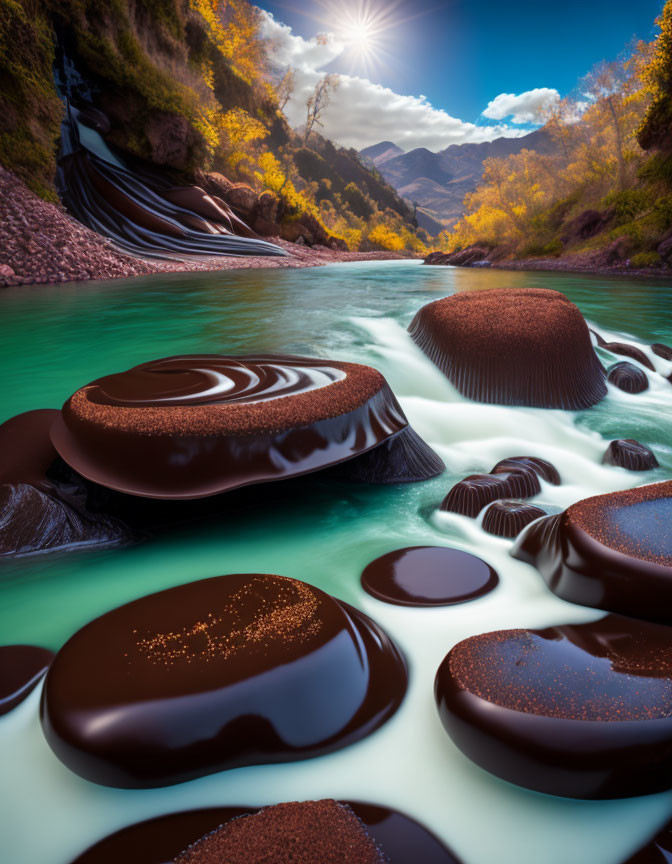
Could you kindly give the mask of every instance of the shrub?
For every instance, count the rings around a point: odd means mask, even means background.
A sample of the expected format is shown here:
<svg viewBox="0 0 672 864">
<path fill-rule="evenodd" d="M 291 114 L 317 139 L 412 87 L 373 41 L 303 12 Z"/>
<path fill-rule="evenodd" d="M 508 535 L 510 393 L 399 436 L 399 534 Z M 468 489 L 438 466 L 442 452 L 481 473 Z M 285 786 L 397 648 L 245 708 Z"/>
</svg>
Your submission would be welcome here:
<svg viewBox="0 0 672 864">
<path fill-rule="evenodd" d="M 660 264 L 662 260 L 660 255 L 654 251 L 648 252 L 641 252 L 635 255 L 630 259 L 630 263 L 633 268 L 642 269 L 654 267 Z"/>
<path fill-rule="evenodd" d="M 652 202 L 650 193 L 642 189 L 628 189 L 630 190 L 614 191 L 605 196 L 602 202 L 604 206 L 612 208 L 614 212 L 614 220 L 616 225 L 621 225 L 631 221 L 643 212 L 651 207 Z"/>
</svg>

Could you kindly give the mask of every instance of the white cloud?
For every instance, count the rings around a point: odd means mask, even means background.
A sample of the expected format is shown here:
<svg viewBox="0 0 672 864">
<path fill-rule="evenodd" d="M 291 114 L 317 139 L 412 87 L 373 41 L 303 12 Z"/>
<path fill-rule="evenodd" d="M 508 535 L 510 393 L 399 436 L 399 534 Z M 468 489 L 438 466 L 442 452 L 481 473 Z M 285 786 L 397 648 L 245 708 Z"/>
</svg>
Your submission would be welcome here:
<svg viewBox="0 0 672 864">
<path fill-rule="evenodd" d="M 364 78 L 341 74 L 339 88 L 332 94 L 330 104 L 324 115 L 324 127 L 320 132 L 337 143 L 359 149 L 388 139 L 407 151 L 421 146 L 433 151 L 439 151 L 452 144 L 486 141 L 503 136 L 518 137 L 527 132 L 504 124 L 481 126 L 454 118 L 443 110 L 434 108 L 424 96 L 402 95 Z M 333 35 L 307 40 L 294 34 L 291 28 L 275 20 L 270 13 L 264 12 L 264 33 L 275 42 L 273 54 L 279 68 L 294 67 L 296 71 L 296 86 L 294 94 L 284 110 L 293 127 L 300 127 L 305 122 L 305 102 L 323 73 L 321 70 L 343 53 L 345 47 Z"/>
<path fill-rule="evenodd" d="M 551 88 L 536 88 L 517 95 L 504 93 L 498 95 L 495 99 L 491 101 L 483 112 L 483 116 L 490 119 L 501 120 L 511 117 L 513 123 L 522 124 L 538 124 L 543 122 L 543 111 L 561 98 L 558 91 Z"/>
</svg>

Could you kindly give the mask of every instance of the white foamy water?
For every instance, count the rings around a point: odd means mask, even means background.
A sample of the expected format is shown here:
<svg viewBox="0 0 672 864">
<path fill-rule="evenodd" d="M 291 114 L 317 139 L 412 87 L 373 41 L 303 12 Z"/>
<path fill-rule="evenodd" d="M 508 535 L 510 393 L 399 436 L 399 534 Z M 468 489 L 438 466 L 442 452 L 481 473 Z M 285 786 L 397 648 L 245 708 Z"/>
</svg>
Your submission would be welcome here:
<svg viewBox="0 0 672 864">
<path fill-rule="evenodd" d="M 43 738 L 38 720 L 39 691 L 0 722 L 0 770 L 4 779 L 0 796 L 1 860 L 13 864 L 66 864 L 91 843 L 126 824 L 172 811 L 224 804 L 260 805 L 289 800 L 331 797 L 365 800 L 398 808 L 427 825 L 468 864 L 619 864 L 672 815 L 672 792 L 641 798 L 600 802 L 575 801 L 537 794 L 501 781 L 474 765 L 455 748 L 439 721 L 433 697 L 433 678 L 442 658 L 458 640 L 497 628 L 532 627 L 596 620 L 603 613 L 564 602 L 550 592 L 535 569 L 509 557 L 512 542 L 483 533 L 479 521 L 438 511 L 438 503 L 457 479 L 471 472 L 489 471 L 501 458 L 525 454 L 549 459 L 559 470 L 563 483 L 559 488 L 545 483 L 534 501 L 555 512 L 584 497 L 668 478 L 664 471 L 638 474 L 600 464 L 608 439 L 578 422 L 578 415 L 567 412 L 480 405 L 464 400 L 392 319 L 357 319 L 356 325 L 368 333 L 367 358 L 386 375 L 413 426 L 444 458 L 448 471 L 441 480 L 396 492 L 395 509 L 375 510 L 375 493 L 338 493 L 338 519 L 306 515 L 303 546 L 297 555 L 295 538 L 274 537 L 253 547 L 248 536 L 203 538 L 196 561 L 192 545 L 168 539 L 160 550 L 194 579 L 223 572 L 277 572 L 307 580 L 356 604 L 386 628 L 409 659 L 410 685 L 405 701 L 391 721 L 367 739 L 328 756 L 299 763 L 236 769 L 166 789 L 131 791 L 102 788 L 78 778 L 55 758 Z M 421 544 L 453 545 L 482 557 L 498 571 L 501 582 L 494 592 L 475 601 L 447 608 L 415 609 L 385 605 L 362 592 L 357 577 L 368 561 L 392 549 Z M 658 371 L 647 373 L 652 387 L 634 398 L 610 387 L 605 405 L 608 414 L 637 410 L 641 415 L 670 412 L 672 387 L 662 378 L 672 367 L 644 348 Z M 107 557 L 91 578 L 128 580 L 129 586 L 148 576 L 160 553 L 151 548 L 126 552 L 121 565 Z M 630 337 L 600 331 L 607 338 L 634 342 Z M 36 606 L 33 614 L 48 614 L 48 609 Z"/>
</svg>

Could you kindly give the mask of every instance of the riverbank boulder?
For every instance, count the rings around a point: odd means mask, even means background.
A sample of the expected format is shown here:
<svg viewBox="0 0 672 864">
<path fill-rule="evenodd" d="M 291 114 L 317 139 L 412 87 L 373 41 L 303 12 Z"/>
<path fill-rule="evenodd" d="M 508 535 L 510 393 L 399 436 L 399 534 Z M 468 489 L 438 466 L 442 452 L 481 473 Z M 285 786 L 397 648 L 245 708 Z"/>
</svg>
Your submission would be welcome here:
<svg viewBox="0 0 672 864">
<path fill-rule="evenodd" d="M 98 784 L 127 788 L 146 788 L 170 785 L 218 771 L 248 765 L 299 760 L 336 750 L 364 737 L 384 723 L 398 708 L 406 691 L 407 675 L 404 660 L 386 634 L 370 618 L 309 584 L 281 576 L 262 574 L 232 574 L 185 584 L 134 601 L 100 617 L 81 629 L 60 649 L 46 678 L 41 721 L 46 739 L 58 757 L 74 772 Z"/>
<path fill-rule="evenodd" d="M 480 767 L 510 782 L 551 795 L 590 799 L 620 798 L 655 793 L 672 787 L 672 665 L 669 648 L 669 628 L 612 614 L 595 623 L 553 627 L 540 630 L 502 630 L 475 636 L 458 643 L 441 663 L 435 681 L 435 697 L 443 725 L 457 747 Z"/>
<path fill-rule="evenodd" d="M 575 410 L 585 409 L 602 400 L 606 394 L 605 373 L 593 349 L 588 328 L 578 308 L 559 292 L 541 289 L 491 290 L 460 293 L 428 304 L 416 314 L 409 328 L 410 336 L 464 396 L 479 402 Z"/>
</svg>

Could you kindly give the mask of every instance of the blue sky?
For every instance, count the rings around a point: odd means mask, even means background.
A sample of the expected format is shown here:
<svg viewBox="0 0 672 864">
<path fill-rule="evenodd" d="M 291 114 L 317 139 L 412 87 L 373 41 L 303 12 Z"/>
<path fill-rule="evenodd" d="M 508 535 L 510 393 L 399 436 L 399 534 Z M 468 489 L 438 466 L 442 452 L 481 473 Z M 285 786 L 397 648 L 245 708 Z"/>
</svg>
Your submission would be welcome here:
<svg viewBox="0 0 672 864">
<path fill-rule="evenodd" d="M 634 36 L 651 40 L 655 32 L 654 19 L 663 6 L 662 0 L 566 0 L 562 2 L 523 2 L 512 0 L 448 0 L 439 3 L 431 0 L 402 0 L 389 14 L 375 41 L 378 45 L 377 60 L 346 49 L 334 53 L 320 69 L 345 73 L 407 96 L 425 96 L 431 107 L 467 123 L 511 125 L 511 118 L 484 119 L 481 112 L 500 94 L 521 94 L 545 87 L 566 95 L 595 62 L 617 56 Z M 339 22 L 362 14 L 356 10 L 368 0 L 308 3 L 301 0 L 270 2 L 260 0 L 259 5 L 288 27 L 293 35 L 310 41 L 319 32 L 334 32 L 339 39 Z M 374 17 L 377 10 L 389 10 L 393 3 L 378 3 L 373 0 L 367 4 Z M 346 82 L 351 99 L 355 93 L 351 80 Z"/>
</svg>

